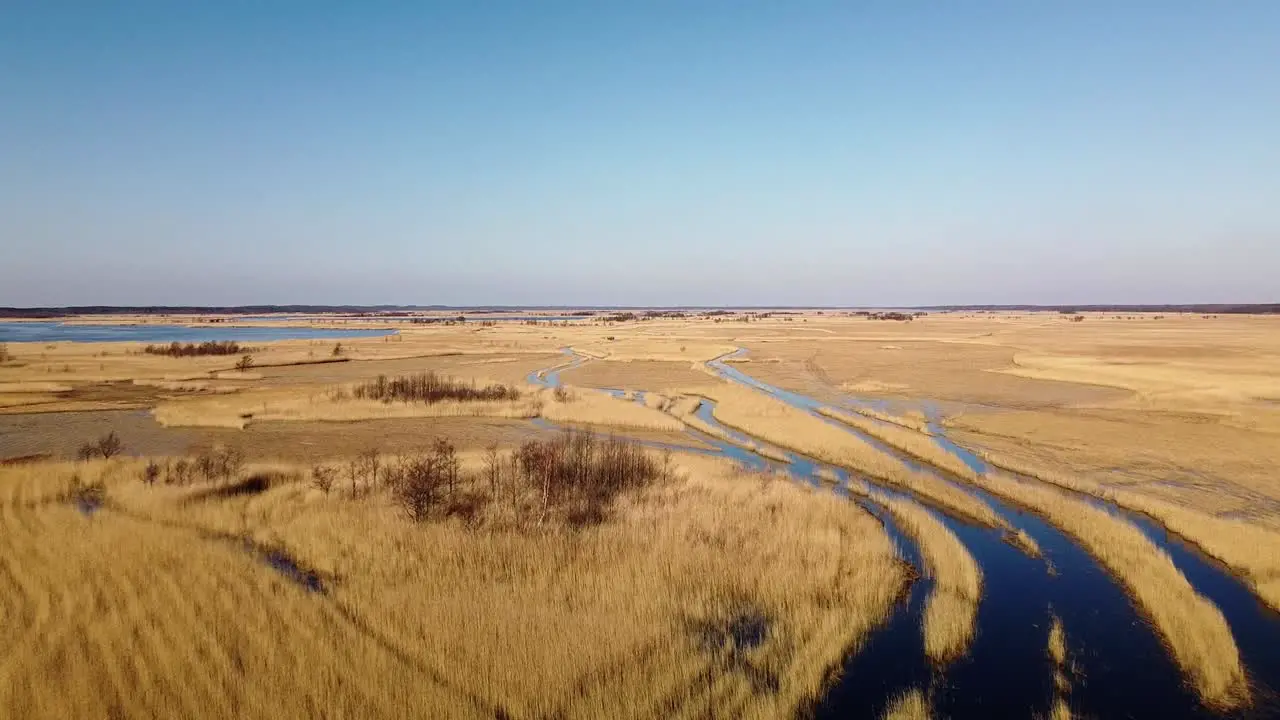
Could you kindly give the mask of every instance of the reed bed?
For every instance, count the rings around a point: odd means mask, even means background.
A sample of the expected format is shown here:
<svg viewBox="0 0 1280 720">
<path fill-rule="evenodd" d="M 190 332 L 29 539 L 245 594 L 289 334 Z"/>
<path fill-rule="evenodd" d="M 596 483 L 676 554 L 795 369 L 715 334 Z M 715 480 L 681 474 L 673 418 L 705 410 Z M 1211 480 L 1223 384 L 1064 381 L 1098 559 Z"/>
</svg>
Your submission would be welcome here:
<svg viewBox="0 0 1280 720">
<path fill-rule="evenodd" d="M 675 432 L 683 431 L 683 424 L 677 419 L 655 408 L 640 404 L 632 400 L 621 400 L 601 391 L 576 388 L 558 394 L 552 391 L 544 391 L 540 397 L 542 402 L 540 413 L 542 417 L 556 422 L 601 425 L 624 428 L 648 429 Z"/>
<path fill-rule="evenodd" d="M 925 508 L 915 502 L 868 490 L 859 484 L 852 484 L 851 491 L 866 495 L 889 510 L 903 531 L 916 541 L 926 566 L 924 570 L 935 582 L 924 613 L 922 632 L 924 637 L 926 654 L 935 662 L 946 663 L 963 655 L 971 643 L 974 634 L 978 604 L 981 598 L 982 574 L 978 565 L 959 538 Z"/>
<path fill-rule="evenodd" d="M 1219 609 L 1195 591 L 1170 558 L 1133 525 L 1089 503 L 1047 486 L 1022 482 L 1002 473 L 988 473 L 978 479 L 980 485 L 1036 512 L 1073 537 L 1113 575 L 1122 582 L 1135 602 L 1149 618 L 1176 661 L 1207 704 L 1224 709 L 1236 708 L 1248 703 L 1250 691 L 1231 631 Z"/>
<path fill-rule="evenodd" d="M 153 409 L 152 414 L 160 424 L 167 426 L 222 427 L 242 429 L 251 422 L 266 421 L 321 421 L 338 422 L 392 418 L 473 416 L 486 417 L 529 418 L 539 416 L 542 400 L 534 396 L 525 396 L 518 400 L 480 401 L 442 401 L 434 403 L 390 403 L 377 400 L 351 398 L 344 388 L 302 390 L 292 389 L 249 391 L 212 397 L 185 398 L 163 401 Z"/>
<path fill-rule="evenodd" d="M 791 460 L 787 453 L 763 443 L 752 441 L 746 441 L 721 427 L 717 425 L 707 423 L 695 414 L 702 399 L 695 397 L 690 398 L 685 396 L 672 403 L 669 411 L 677 417 L 684 424 L 698 431 L 747 450 L 777 462 L 787 463 Z"/>
<path fill-rule="evenodd" d="M 899 415 L 883 412 L 872 408 L 861 406 L 847 409 L 839 409 L 828 406 L 819 409 L 820 413 L 841 421 L 845 421 L 845 417 L 853 413 L 885 423 L 891 424 L 923 434 L 931 435 L 927 419 L 918 413 Z"/>
<path fill-rule="evenodd" d="M 1273 609 L 1280 611 L 1280 533 L 1240 520 L 1218 517 L 1188 507 L 1123 488 L 1110 488 L 1090 479 L 985 450 L 978 454 L 992 465 L 1075 491 L 1105 499 L 1121 507 L 1148 515 L 1158 521 L 1171 531 L 1185 538 L 1244 577 L 1249 582 L 1257 596 Z"/>
<path fill-rule="evenodd" d="M 975 474 L 973 470 L 961 460 L 936 443 L 931 436 L 920 430 L 911 429 L 901 425 L 875 421 L 854 413 L 845 412 L 831 407 L 821 407 L 818 411 L 825 416 L 852 427 L 922 461 L 946 471 L 960 478 L 971 479 Z"/>
<path fill-rule="evenodd" d="M 675 478 L 618 496 L 606 521 L 569 530 L 552 521 L 514 526 L 460 513 L 410 523 L 385 487 L 349 495 L 286 479 L 248 495 L 210 494 L 197 487 L 141 483 L 142 461 L 118 460 L 0 467 L 0 633 L 0 707 L 25 718 L 113 717 L 295 717 L 304 706 L 324 715 L 351 717 L 685 717 L 703 713 L 710 702 L 729 717 L 788 717 L 821 693 L 832 672 L 890 612 L 907 579 L 892 543 L 872 517 L 831 496 L 788 483 L 740 476 L 729 463 L 682 456 Z M 307 592 L 251 554 L 238 538 L 277 547 L 321 578 L 342 577 L 319 594 Z M 91 484 L 102 479 L 107 505 L 89 517 L 62 500 L 72 474 Z M 486 494 L 485 457 L 464 456 L 465 496 Z"/>
<path fill-rule="evenodd" d="M 778 446 L 790 449 L 833 464 L 854 469 L 876 479 L 905 488 L 942 508 L 989 527 L 1005 527 L 1006 523 L 984 502 L 937 476 L 909 468 L 892 455 L 880 450 L 855 435 L 763 393 L 731 385 L 720 385 L 698 390 L 718 401 L 714 416 L 724 424 Z"/>
</svg>

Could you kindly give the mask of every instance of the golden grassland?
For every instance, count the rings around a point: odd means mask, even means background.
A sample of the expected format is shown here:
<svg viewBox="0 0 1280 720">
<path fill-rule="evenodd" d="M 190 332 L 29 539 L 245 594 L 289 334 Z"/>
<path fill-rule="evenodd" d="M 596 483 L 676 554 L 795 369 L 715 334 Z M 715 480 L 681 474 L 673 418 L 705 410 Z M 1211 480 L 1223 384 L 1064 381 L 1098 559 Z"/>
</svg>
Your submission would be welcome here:
<svg viewBox="0 0 1280 720">
<path fill-rule="evenodd" d="M 930 473 L 912 470 L 893 457 L 853 434 L 760 392 L 727 384 L 702 386 L 696 391 L 716 400 L 715 417 L 724 424 L 781 447 L 788 448 L 836 465 L 855 469 L 877 479 L 903 487 L 950 511 L 991 527 L 1002 527 L 1002 521 L 984 502 Z"/>
<path fill-rule="evenodd" d="M 1220 610 L 1195 591 L 1170 558 L 1133 525 L 1085 501 L 1044 485 L 1023 482 L 998 472 L 983 474 L 977 481 L 984 488 L 1041 514 L 1053 524 L 1079 541 L 1083 547 L 1124 584 L 1136 603 L 1150 619 L 1178 664 L 1207 703 L 1222 708 L 1236 707 L 1249 702 L 1250 691 L 1232 634 Z"/>
<path fill-rule="evenodd" d="M 475 526 L 456 520 L 409 524 L 380 490 L 353 497 L 337 490 L 327 494 L 299 482 L 282 482 L 255 496 L 219 498 L 198 488 L 142 484 L 137 478 L 140 460 L 0 467 L 0 615 L 0 704 L 21 717 L 374 717 L 493 717 L 498 714 L 579 717 L 693 717 L 711 707 L 736 717 L 787 716 L 819 693 L 830 672 L 890 610 L 905 581 L 904 567 L 877 521 L 843 501 L 793 484 L 738 476 L 729 465 L 698 458 L 681 458 L 682 477 L 621 500 L 611 521 L 574 532 Z M 246 551 L 240 538 L 287 552 L 330 584 L 325 595 L 305 592 Z M 107 506 L 88 517 L 59 499 L 73 473 L 106 480 Z M 767 630 L 757 648 L 710 643 L 744 614 L 765 619 Z"/>
<path fill-rule="evenodd" d="M 931 716 L 929 704 L 923 692 L 918 689 L 913 689 L 895 697 L 883 716 L 883 720 L 929 720 Z"/>
</svg>

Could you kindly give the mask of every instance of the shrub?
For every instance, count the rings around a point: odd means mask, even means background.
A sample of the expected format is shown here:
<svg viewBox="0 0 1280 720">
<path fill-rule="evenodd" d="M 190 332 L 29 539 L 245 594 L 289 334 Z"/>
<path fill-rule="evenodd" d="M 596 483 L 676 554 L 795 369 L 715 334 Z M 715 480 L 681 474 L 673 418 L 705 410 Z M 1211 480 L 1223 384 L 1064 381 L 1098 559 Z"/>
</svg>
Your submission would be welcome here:
<svg viewBox="0 0 1280 720">
<path fill-rule="evenodd" d="M 8 347 L 6 343 L 0 343 L 0 363 L 9 362 L 13 357 L 9 351 Z"/>
<path fill-rule="evenodd" d="M 344 354 L 344 350 L 341 343 L 335 343 L 331 353 L 332 357 L 340 357 Z"/>
<path fill-rule="evenodd" d="M 432 404 L 446 400 L 475 401 L 516 400 L 521 395 L 515 387 L 498 384 L 494 384 L 481 388 L 472 383 L 467 383 L 431 372 L 389 379 L 381 374 L 376 380 L 356 386 L 351 394 L 358 399 L 371 399 L 386 402 L 398 401 L 403 402 L 419 401 Z"/>
<path fill-rule="evenodd" d="M 115 432 L 111 431 L 97 440 L 84 443 L 77 449 L 76 456 L 78 460 L 85 461 L 100 457 L 107 460 L 123 451 L 123 445 L 119 437 Z"/>
<path fill-rule="evenodd" d="M 443 478 L 434 457 L 427 455 L 417 455 L 402 459 L 398 472 L 393 494 L 395 499 L 410 520 L 420 522 L 429 519 L 440 499 L 440 490 L 443 483 Z"/>
<path fill-rule="evenodd" d="M 142 481 L 148 485 L 154 485 L 161 473 L 161 467 L 153 460 L 149 460 L 142 473 Z"/>
<path fill-rule="evenodd" d="M 245 354 L 236 364 L 236 370 L 243 372 L 247 371 L 252 368 L 254 363 L 252 355 Z"/>
</svg>

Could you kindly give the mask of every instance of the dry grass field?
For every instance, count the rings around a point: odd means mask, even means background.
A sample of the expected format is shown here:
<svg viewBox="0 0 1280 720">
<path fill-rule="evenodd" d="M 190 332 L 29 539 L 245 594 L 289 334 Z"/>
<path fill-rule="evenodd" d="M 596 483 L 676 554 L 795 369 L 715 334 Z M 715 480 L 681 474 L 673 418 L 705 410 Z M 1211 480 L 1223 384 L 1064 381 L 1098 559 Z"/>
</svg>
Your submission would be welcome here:
<svg viewBox="0 0 1280 720">
<path fill-rule="evenodd" d="M 345 716 L 425 717 L 529 715 L 668 717 L 702 714 L 709 702 L 739 717 L 780 717 L 819 692 L 830 669 L 886 616 L 906 577 L 890 543 L 873 518 L 830 496 L 787 483 L 737 476 L 731 466 L 689 457 L 674 480 L 621 500 L 615 517 L 586 531 L 472 526 L 452 518 L 419 525 L 408 522 L 380 490 L 353 496 L 285 480 L 251 496 L 210 494 L 201 487 L 149 486 L 139 482 L 140 460 L 116 460 L 79 465 L 38 463 L 0 469 L 4 545 L 0 558 L 5 653 L 0 668 L 0 704 L 22 717 L 260 717 Z M 324 594 L 298 587 L 245 549 L 240 538 L 281 550 L 326 580 Z M 59 499 L 75 472 L 87 483 L 103 478 L 107 505 L 90 515 Z"/>
<path fill-rule="evenodd" d="M 853 480 L 848 489 L 882 505 L 919 552 L 934 586 L 922 618 L 925 654 L 941 674 L 974 638 L 985 562 L 937 519 L 939 510 L 972 525 L 1005 529 L 1008 541 L 1039 559 L 1034 537 L 1013 530 L 967 485 L 974 484 L 1050 521 L 1093 556 L 1123 586 L 1207 704 L 1234 711 L 1252 700 L 1235 642 L 1221 612 L 1194 590 L 1165 554 L 1131 524 L 1080 499 L 1080 492 L 1144 513 L 1230 567 L 1265 603 L 1280 606 L 1280 317 L 1086 314 L 1083 322 L 1055 313 L 944 313 L 903 322 L 872 320 L 836 310 L 770 316 L 741 313 L 686 319 L 427 325 L 387 321 L 397 336 L 253 343 L 239 369 L 240 356 L 176 357 L 146 353 L 141 343 L 10 343 L 0 375 L 0 704 L 15 717 L 791 717 L 842 679 L 833 673 L 892 612 L 911 575 L 877 520 L 828 492 L 737 469 L 725 460 L 676 453 L 677 477 L 617 497 L 603 522 L 569 527 L 562 518 L 513 524 L 487 505 L 421 523 L 408 521 L 393 489 L 375 483 L 353 492 L 348 471 L 372 450 L 391 468 L 441 437 L 459 452 L 469 497 L 486 498 L 486 457 L 557 436 L 556 425 L 705 451 L 692 428 L 781 463 L 794 451 L 910 493 L 896 500 Z M 139 481 L 147 459 L 208 453 L 213 447 L 245 459 L 244 474 L 271 478 L 249 492 Z M 363 384 L 424 373 L 514 391 L 502 400 L 387 401 L 358 395 Z M 742 348 L 732 366 L 757 379 L 826 403 L 819 415 L 717 377 L 704 363 Z M 1066 636 L 1056 623 L 1047 642 L 1056 672 L 1051 718 L 1071 717 Z M 930 691 L 918 688 L 884 700 L 885 717 L 930 717 Z M 86 484 L 102 478 L 107 504 L 88 514 L 65 499 L 73 474 Z M 279 550 L 323 581 L 324 592 L 310 592 L 263 560 Z M 72 463 L 84 443 L 115 430 L 125 457 Z M 940 444 L 932 427 L 1009 472 L 976 473 Z M 915 471 L 858 435 L 868 436 L 942 472 Z M 327 493 L 310 482 L 314 465 L 333 468 L 339 479 Z M 715 402 L 713 426 L 694 414 L 703 398 Z M 561 391 L 532 375 L 557 367 Z"/>
</svg>

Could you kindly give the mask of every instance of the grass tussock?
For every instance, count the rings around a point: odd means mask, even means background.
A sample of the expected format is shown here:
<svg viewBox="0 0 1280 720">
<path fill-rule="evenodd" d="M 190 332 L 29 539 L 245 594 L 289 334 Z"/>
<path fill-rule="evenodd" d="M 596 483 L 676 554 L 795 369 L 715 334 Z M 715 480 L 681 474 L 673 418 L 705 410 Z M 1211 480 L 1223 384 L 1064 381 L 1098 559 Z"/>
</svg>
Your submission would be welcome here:
<svg viewBox="0 0 1280 720">
<path fill-rule="evenodd" d="M 916 541 L 926 566 L 925 570 L 934 580 L 935 584 L 924 614 L 923 627 L 926 653 L 934 662 L 944 663 L 963 655 L 973 639 L 978 604 L 981 597 L 982 575 L 977 563 L 959 539 L 939 520 L 923 507 L 909 500 L 873 494 L 873 498 L 884 505 L 893 515 L 902 530 Z"/>
<path fill-rule="evenodd" d="M 1125 586 L 1137 604 L 1150 619 L 1177 662 L 1207 704 L 1222 708 L 1235 708 L 1248 702 L 1250 693 L 1234 640 L 1222 613 L 1208 600 L 1197 593 L 1168 556 L 1155 545 L 1135 526 L 1087 502 L 1046 486 L 1022 482 L 1004 474 L 989 473 L 978 479 L 980 485 L 1042 515 L 1066 533 L 1073 536 Z"/>
<path fill-rule="evenodd" d="M 891 610 L 906 578 L 891 542 L 874 519 L 839 499 L 788 483 L 743 477 L 727 463 L 685 457 L 671 478 L 620 491 L 603 522 L 574 526 L 566 510 L 538 523 L 540 494 L 524 484 L 533 522 L 511 524 L 488 512 L 437 512 L 411 523 L 384 473 L 399 460 L 382 457 L 377 480 L 358 493 L 325 492 L 289 473 L 231 494 L 242 482 L 185 485 L 141 482 L 145 461 L 117 459 L 76 464 L 36 463 L 0 468 L 0 593 L 0 645 L 8 651 L 0 670 L 0 704 L 17 718 L 93 717 L 109 711 L 122 717 L 293 717 L 302 706 L 345 717 L 677 717 L 701 714 L 709 705 L 734 718 L 788 717 L 820 694 L 832 671 Z M 457 505 L 489 493 L 486 456 L 458 455 Z M 105 493 L 106 503 L 90 519 L 62 499 L 72 475 Z M 294 565 L 326 583 L 320 596 L 287 575 Z"/>
<path fill-rule="evenodd" d="M 902 487 L 940 507 L 990 527 L 1004 527 L 1003 521 L 981 500 L 933 474 L 911 469 L 894 457 L 853 434 L 763 393 L 730 385 L 719 385 L 701 390 L 717 401 L 715 417 L 724 424 L 781 447 L 788 448 L 836 465 L 855 469 L 876 479 Z"/>
<path fill-rule="evenodd" d="M 1004 536 L 1006 541 L 1023 552 L 1028 556 L 1032 558 L 1038 558 L 1042 557 L 1042 552 L 1034 538 L 1024 530 L 1018 528 L 1016 531 L 1006 532 Z"/>
<path fill-rule="evenodd" d="M 379 375 L 375 380 L 354 386 L 351 390 L 352 397 L 362 400 L 376 400 L 384 402 L 418 402 L 433 404 L 445 401 L 470 402 L 481 401 L 513 401 L 519 399 L 520 391 L 512 386 L 495 383 L 480 387 L 473 381 L 469 383 L 430 371 L 413 375 L 401 376 L 388 379 L 385 375 Z"/>
<path fill-rule="evenodd" d="M 913 689 L 896 696 L 892 701 L 882 717 L 885 720 L 930 720 L 931 717 L 929 703 L 924 693 L 919 689 Z"/>
<path fill-rule="evenodd" d="M 1246 578 L 1260 598 L 1273 609 L 1280 610 L 1280 533 L 1239 520 L 1218 517 L 1178 504 L 1122 488 L 1109 488 L 1087 478 L 983 450 L 979 454 L 990 464 L 1072 490 L 1106 499 L 1121 507 L 1151 516 L 1171 531 L 1187 539 Z"/>
</svg>

